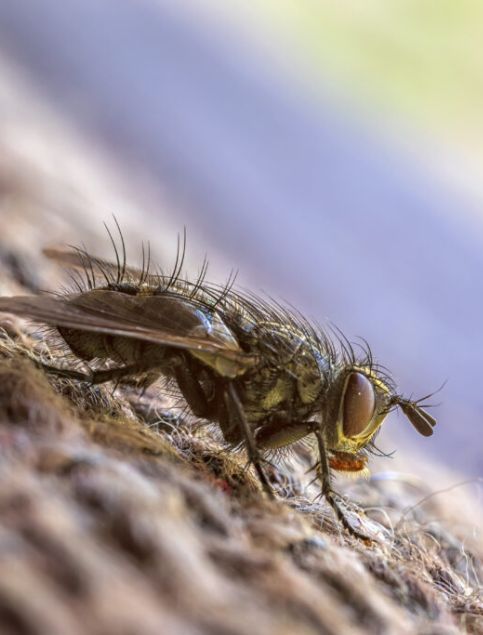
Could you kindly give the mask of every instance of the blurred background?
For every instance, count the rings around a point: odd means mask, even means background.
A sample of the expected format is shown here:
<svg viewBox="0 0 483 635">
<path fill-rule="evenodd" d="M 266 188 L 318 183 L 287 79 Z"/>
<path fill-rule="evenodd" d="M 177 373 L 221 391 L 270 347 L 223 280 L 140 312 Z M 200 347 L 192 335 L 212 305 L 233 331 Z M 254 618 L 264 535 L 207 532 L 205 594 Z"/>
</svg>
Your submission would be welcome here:
<svg viewBox="0 0 483 635">
<path fill-rule="evenodd" d="M 16 221 L 15 230 L 4 229 L 1 243 L 32 259 L 32 240 L 41 247 L 54 242 L 85 243 L 99 253 L 110 253 L 102 225 L 115 212 L 125 230 L 133 258 L 138 256 L 141 239 L 149 239 L 161 264 L 171 264 L 178 230 L 188 227 L 188 269 L 195 273 L 207 252 L 214 281 L 223 281 L 232 268 L 239 269 L 239 284 L 290 302 L 318 322 L 334 322 L 351 339 L 361 336 L 369 342 L 377 359 L 391 370 L 405 395 L 423 396 L 448 381 L 436 398 L 439 424 L 431 440 L 419 437 L 402 416 L 393 415 L 380 440 L 381 448 L 404 457 L 406 467 L 426 479 L 434 462 L 448 467 L 449 483 L 483 474 L 481 355 L 483 351 L 483 5 L 476 0 L 364 0 L 260 0 L 256 3 L 214 0 L 2 0 L 0 7 L 0 215 Z M 374 471 L 385 466 L 374 460 Z"/>
</svg>

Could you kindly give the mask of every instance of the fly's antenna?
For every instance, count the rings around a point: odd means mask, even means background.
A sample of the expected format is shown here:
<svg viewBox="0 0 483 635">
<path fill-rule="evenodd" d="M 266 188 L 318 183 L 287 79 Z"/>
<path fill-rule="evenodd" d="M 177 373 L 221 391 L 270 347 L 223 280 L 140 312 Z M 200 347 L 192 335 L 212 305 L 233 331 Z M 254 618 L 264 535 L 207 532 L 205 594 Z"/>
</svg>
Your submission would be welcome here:
<svg viewBox="0 0 483 635">
<path fill-rule="evenodd" d="M 444 382 L 435 390 L 417 399 L 413 399 L 412 396 L 408 398 L 401 395 L 395 395 L 390 399 L 390 404 L 396 406 L 400 406 L 402 403 L 411 404 L 419 408 L 424 408 L 424 409 L 437 407 L 441 404 L 436 404 L 426 403 L 426 401 L 443 390 L 446 385 L 448 380 L 444 380 Z"/>
<path fill-rule="evenodd" d="M 434 407 L 434 404 L 426 404 L 426 400 L 430 398 L 442 390 L 447 380 L 435 391 L 416 400 L 405 398 L 399 394 L 392 397 L 389 403 L 390 406 L 394 405 L 400 407 L 404 414 L 416 430 L 423 436 L 431 436 L 434 428 L 437 422 L 435 418 L 427 412 L 427 409 Z"/>
<path fill-rule="evenodd" d="M 449 380 L 445 379 L 439 388 L 418 399 L 414 401 L 418 406 L 426 408 L 431 408 L 437 406 L 441 404 L 430 404 L 424 403 L 427 399 L 431 399 L 435 395 L 442 391 L 446 385 Z"/>
</svg>

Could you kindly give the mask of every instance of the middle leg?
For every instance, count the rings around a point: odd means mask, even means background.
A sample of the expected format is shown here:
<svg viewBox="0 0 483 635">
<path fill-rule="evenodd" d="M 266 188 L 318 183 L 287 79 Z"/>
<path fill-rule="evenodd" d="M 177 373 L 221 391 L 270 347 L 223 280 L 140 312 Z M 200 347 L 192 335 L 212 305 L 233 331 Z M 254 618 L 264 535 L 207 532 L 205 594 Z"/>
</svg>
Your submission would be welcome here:
<svg viewBox="0 0 483 635">
<path fill-rule="evenodd" d="M 249 460 L 254 466 L 264 491 L 270 499 L 274 499 L 274 493 L 262 466 L 262 459 L 254 436 L 249 424 L 242 404 L 233 382 L 229 381 L 225 393 L 225 398 L 229 419 L 235 419 L 238 426 L 247 451 Z"/>
</svg>

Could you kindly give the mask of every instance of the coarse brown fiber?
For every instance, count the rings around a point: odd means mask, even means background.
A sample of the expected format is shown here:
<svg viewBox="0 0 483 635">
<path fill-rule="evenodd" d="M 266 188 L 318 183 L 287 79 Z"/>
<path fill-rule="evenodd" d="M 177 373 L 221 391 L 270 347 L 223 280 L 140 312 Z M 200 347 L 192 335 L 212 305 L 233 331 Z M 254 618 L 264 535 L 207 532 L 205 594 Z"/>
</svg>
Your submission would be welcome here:
<svg viewBox="0 0 483 635">
<path fill-rule="evenodd" d="M 461 533 L 459 526 L 444 519 L 445 495 L 424 498 L 427 492 L 404 479 L 369 481 L 359 488 L 359 502 L 368 509 L 365 516 L 355 507 L 350 511 L 374 541 L 365 543 L 344 533 L 324 501 L 305 493 L 303 469 L 274 466 L 271 478 L 279 484 L 280 497 L 274 502 L 266 501 L 242 453 L 228 453 L 210 428 L 194 427 L 170 410 L 170 402 L 151 389 L 143 396 L 128 388 L 94 387 L 48 376 L 35 364 L 52 356 L 62 360 L 62 353 L 48 337 L 21 320 L 2 315 L 0 337 L 0 633 L 25 634 L 115 634 L 222 635 L 403 634 L 483 633 L 483 610 L 481 598 L 481 545 Z M 35 246 L 43 225 L 56 222 L 36 188 L 23 182 L 11 167 L 0 180 L 0 288 L 2 295 L 36 291 L 51 275 Z M 23 229 L 24 243 L 15 242 L 14 224 Z M 308 458 L 300 455 L 299 466 Z"/>
</svg>

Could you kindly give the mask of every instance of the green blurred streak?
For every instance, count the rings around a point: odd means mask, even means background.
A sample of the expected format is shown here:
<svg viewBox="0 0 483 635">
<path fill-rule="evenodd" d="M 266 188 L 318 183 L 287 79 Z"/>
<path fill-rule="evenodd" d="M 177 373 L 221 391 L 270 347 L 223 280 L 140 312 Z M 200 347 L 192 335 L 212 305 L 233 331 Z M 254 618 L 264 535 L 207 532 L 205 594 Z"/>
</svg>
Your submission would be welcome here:
<svg viewBox="0 0 483 635">
<path fill-rule="evenodd" d="M 357 97 L 370 104 L 376 102 L 386 110 L 415 119 L 434 131 L 444 132 L 472 145 L 483 140 L 483 0 L 261 0 L 258 6 L 264 10 L 272 28 L 286 31 L 295 36 L 301 52 L 319 67 L 324 76 L 334 79 Z"/>
</svg>

